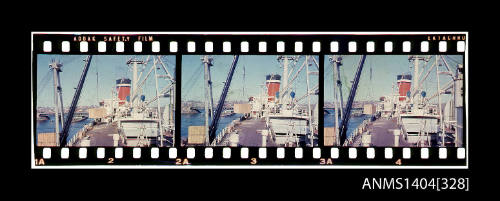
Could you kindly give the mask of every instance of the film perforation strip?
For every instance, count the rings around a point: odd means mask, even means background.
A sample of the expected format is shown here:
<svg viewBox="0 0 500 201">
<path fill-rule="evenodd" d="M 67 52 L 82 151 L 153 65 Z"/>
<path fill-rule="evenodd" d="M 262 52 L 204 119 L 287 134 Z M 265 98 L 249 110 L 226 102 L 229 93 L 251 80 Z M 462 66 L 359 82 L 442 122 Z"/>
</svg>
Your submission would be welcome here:
<svg viewBox="0 0 500 201">
<path fill-rule="evenodd" d="M 440 55 L 444 53 L 452 55 L 466 55 L 468 51 L 466 44 L 465 33 L 446 34 L 386 35 L 327 34 L 307 35 L 239 35 L 155 34 L 122 34 L 132 38 L 144 35 L 151 36 L 153 40 L 137 39 L 114 41 L 90 40 L 86 41 L 76 40 L 77 36 L 69 34 L 47 34 L 35 35 L 33 45 L 33 54 L 81 55 L 175 55 L 177 59 L 190 55 L 277 55 L 312 55 L 320 57 L 319 71 L 325 70 L 328 59 L 323 56 L 332 55 Z M 339 167 L 364 165 L 395 166 L 430 166 L 463 167 L 467 166 L 467 147 L 341 147 L 320 145 L 316 147 L 253 147 L 249 146 L 237 147 L 220 146 L 212 147 L 197 146 L 187 147 L 176 144 L 171 147 L 68 147 L 63 148 L 35 146 L 34 151 L 35 160 L 42 158 L 46 160 L 46 164 L 82 164 L 83 160 L 93 165 L 109 164 L 120 165 L 177 165 L 181 159 L 181 165 L 202 166 L 236 166 L 259 165 L 266 166 L 301 165 L 305 167 L 320 167 L 329 163 L 324 160 L 333 159 L 333 165 Z M 433 39 L 440 35 L 451 35 L 444 39 Z M 324 137 L 323 126 L 320 126 L 319 137 Z M 398 160 L 402 160 L 402 164 L 393 164 Z M 449 38 L 457 36 L 457 40 Z M 323 143 L 323 138 L 319 141 Z"/>
<path fill-rule="evenodd" d="M 404 41 L 400 44 L 396 44 L 391 41 L 382 41 L 378 43 L 374 41 L 368 41 L 364 44 L 353 41 L 349 41 L 347 44 L 332 40 L 329 44 L 329 51 L 324 51 L 324 44 L 319 41 L 314 41 L 308 44 L 311 48 L 309 52 L 314 53 L 337 53 L 341 52 L 356 53 L 396 53 L 400 51 L 403 53 L 424 53 L 435 52 L 436 46 L 439 53 L 460 53 L 465 52 L 465 41 L 457 41 L 453 42 L 443 41 L 434 42 L 425 41 L 421 41 L 419 47 L 417 42 Z M 126 47 L 124 42 L 105 42 L 101 41 L 97 43 L 97 51 L 101 53 L 161 53 L 160 41 L 145 42 L 137 41 Z M 210 41 L 205 42 L 201 45 L 189 40 L 186 44 L 187 53 L 214 53 L 214 48 L 218 48 L 217 52 L 230 53 L 238 53 L 232 47 L 232 42 L 224 41 L 221 46 L 218 45 L 214 46 L 214 42 Z M 43 52 L 48 53 L 73 53 L 77 52 L 84 53 L 89 51 L 89 42 L 84 41 L 76 43 L 79 47 L 76 52 L 71 47 L 76 48 L 75 45 L 71 45 L 70 41 L 63 41 L 58 45 L 53 46 L 52 41 L 43 41 Z M 268 48 L 267 42 L 261 41 L 256 44 L 252 44 L 252 46 L 258 46 L 257 51 L 254 51 L 255 48 L 250 49 L 250 44 L 247 40 L 240 43 L 239 53 L 246 53 L 252 52 L 257 53 L 284 53 L 285 51 L 285 42 L 281 41 L 277 42 L 273 49 Z M 293 47 L 293 53 L 303 53 L 304 45 L 300 40 L 286 46 Z M 178 42 L 174 41 L 169 41 L 168 46 L 169 50 L 165 53 L 176 53 L 179 51 L 178 46 Z M 134 50 L 130 52 L 129 48 Z"/>
<path fill-rule="evenodd" d="M 426 159 L 447 159 L 450 157 L 463 160 L 466 157 L 465 148 L 402 148 L 376 148 L 372 147 L 360 148 L 346 147 L 325 149 L 317 147 L 311 148 L 302 147 L 288 148 L 280 147 L 276 148 L 256 147 L 246 147 L 242 148 L 226 147 L 189 147 L 187 148 L 182 148 L 180 156 L 184 156 L 188 159 L 247 159 L 252 157 L 256 157 L 260 159 L 281 159 L 285 160 L 294 159 L 319 159 L 323 158 L 342 159 L 392 159 L 396 158 L 407 159 L 415 158 Z M 159 159 L 165 157 L 171 159 L 175 159 L 179 157 L 177 148 L 164 148 L 154 147 L 148 148 L 130 147 L 122 148 L 104 147 L 56 148 L 45 147 L 41 149 L 43 159 L 50 159 L 54 157 L 57 159 L 70 159 L 70 151 L 77 156 L 78 159 L 85 159 L 88 157 L 99 159 L 111 158 L 122 159 L 126 157 L 129 159 Z M 274 155 L 269 155 L 267 150 L 273 150 Z M 124 156 L 125 151 L 129 154 Z"/>
</svg>

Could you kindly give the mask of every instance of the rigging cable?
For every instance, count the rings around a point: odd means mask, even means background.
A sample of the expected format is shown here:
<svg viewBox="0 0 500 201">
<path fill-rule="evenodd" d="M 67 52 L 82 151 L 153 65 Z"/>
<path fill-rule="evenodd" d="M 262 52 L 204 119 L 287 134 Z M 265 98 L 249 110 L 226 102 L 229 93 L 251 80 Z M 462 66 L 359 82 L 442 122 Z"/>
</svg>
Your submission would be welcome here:
<svg viewBox="0 0 500 201">
<path fill-rule="evenodd" d="M 447 55 L 444 56 L 457 64 L 460 64 L 462 62 L 459 62 L 451 57 Z"/>
<path fill-rule="evenodd" d="M 243 66 L 243 85 L 242 89 L 243 87 L 242 91 L 243 89 L 242 93 L 243 97 L 241 98 L 245 99 L 245 72 L 246 74 L 245 70 L 245 66 Z"/>
<path fill-rule="evenodd" d="M 38 92 L 37 95 L 38 98 L 39 96 L 44 90 L 48 84 L 51 79 L 51 70 L 49 70 L 44 76 L 40 82 L 41 86 L 41 87 Z"/>
<path fill-rule="evenodd" d="M 190 94 L 191 91 L 194 86 L 197 85 L 198 82 L 196 82 L 202 79 L 193 79 L 197 76 L 202 75 L 203 65 L 204 64 L 200 64 L 196 69 L 198 70 L 193 71 L 193 73 L 188 80 L 186 80 L 188 84 L 186 85 L 186 89 L 184 94 Z"/>
<path fill-rule="evenodd" d="M 372 59 L 374 57 L 370 57 L 370 78 L 369 93 L 369 100 L 373 100 L 373 88 L 372 73 L 372 62 L 373 64 Z"/>
<path fill-rule="evenodd" d="M 96 99 L 99 106 L 99 83 L 98 68 L 97 69 L 98 65 L 97 64 L 95 68 L 96 70 Z M 97 63 L 96 61 L 95 63 Z"/>
</svg>

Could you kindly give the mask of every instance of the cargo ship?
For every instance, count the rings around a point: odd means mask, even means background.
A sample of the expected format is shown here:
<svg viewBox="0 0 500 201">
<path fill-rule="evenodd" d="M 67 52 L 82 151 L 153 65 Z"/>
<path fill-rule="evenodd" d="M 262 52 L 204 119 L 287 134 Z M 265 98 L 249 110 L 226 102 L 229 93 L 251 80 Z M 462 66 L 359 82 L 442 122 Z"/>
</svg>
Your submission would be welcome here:
<svg viewBox="0 0 500 201">
<path fill-rule="evenodd" d="M 72 122 L 78 122 L 88 119 L 88 113 L 81 112 L 77 112 L 73 118 Z"/>
<path fill-rule="evenodd" d="M 299 92 L 291 90 L 296 77 L 288 77 L 293 72 L 287 72 L 293 70 L 288 66 L 289 61 L 294 61 L 298 60 L 299 56 L 278 56 L 278 61 L 283 63 L 283 73 L 274 73 L 268 74 L 263 77 L 261 86 L 260 93 L 249 97 L 248 102 L 235 104 L 232 107 L 232 111 L 227 109 L 219 115 L 223 117 L 233 113 L 242 114 L 241 118 L 234 120 L 215 135 L 212 141 L 205 139 L 210 138 L 209 134 L 209 130 L 202 126 L 190 126 L 189 131 L 187 145 L 231 146 L 260 147 L 270 147 L 274 146 L 281 147 L 312 146 L 316 146 L 318 141 L 317 132 L 317 116 L 318 114 L 317 103 L 311 103 L 310 96 L 316 96 L 317 89 L 308 85 L 305 92 L 300 92 L 303 96 L 299 98 L 294 96 Z M 303 73 L 307 76 L 313 75 L 317 75 L 317 71 L 310 71 L 309 68 L 313 62 L 311 56 L 304 56 L 305 59 L 303 67 L 295 71 L 296 74 Z M 307 104 L 299 104 L 299 101 L 307 98 Z M 210 114 L 205 121 L 213 121 Z M 213 119 L 217 119 L 216 112 Z M 206 103 L 210 105 L 210 100 Z M 211 71 L 205 71 L 207 74 Z M 211 76 L 205 76 L 207 79 Z M 210 80 L 205 83 L 211 83 Z M 207 93 L 212 90 L 206 90 Z M 224 101 L 218 104 L 224 104 Z M 208 85 L 205 87 L 212 87 Z"/>
<path fill-rule="evenodd" d="M 108 126 L 113 127 L 115 131 L 113 139 L 118 139 L 120 145 L 134 147 L 153 146 L 172 146 L 174 137 L 175 124 L 173 119 L 174 101 L 170 98 L 170 102 L 161 109 L 159 99 L 165 97 L 172 97 L 175 89 L 174 81 L 171 76 L 165 76 L 169 78 L 170 84 L 167 89 L 160 93 L 158 87 L 158 81 L 156 80 L 156 96 L 148 101 L 142 92 L 145 80 L 149 77 L 139 77 L 138 72 L 139 65 L 146 65 L 146 62 L 136 59 L 131 59 L 127 61 L 127 65 L 131 66 L 133 74 L 132 79 L 126 78 L 116 79 L 116 94 L 113 99 L 103 100 L 101 108 L 106 111 L 104 117 L 100 122 L 105 122 Z M 157 57 L 150 71 L 155 70 L 154 77 L 158 80 L 157 64 L 161 58 Z M 157 103 L 156 107 L 148 107 L 153 101 Z M 165 73 L 170 74 L 164 67 Z"/>
<path fill-rule="evenodd" d="M 60 89 L 59 76 L 62 67 L 62 63 L 54 63 L 49 65 L 54 69 L 54 78 L 56 79 L 54 87 L 57 94 L 55 99 L 56 111 L 56 122 L 60 119 L 73 117 L 71 122 L 80 122 L 88 119 L 92 119 L 91 123 L 86 124 L 71 136 L 66 135 L 67 141 L 63 140 L 59 141 L 61 131 L 58 123 L 55 124 L 55 132 L 53 144 L 58 146 L 64 142 L 66 146 L 126 146 L 133 147 L 156 146 L 172 146 L 174 142 L 174 137 L 175 127 L 174 118 L 175 102 L 173 97 L 175 96 L 175 77 L 171 75 L 163 61 L 161 56 L 148 56 L 144 61 L 136 58 L 130 59 L 125 62 L 132 71 L 132 79 L 125 77 L 117 79 L 114 88 L 111 92 L 111 98 L 99 101 L 99 107 L 88 109 L 88 113 L 80 112 L 75 113 L 66 117 L 62 108 L 62 96 L 59 100 L 60 92 L 56 91 Z M 152 89 L 156 92 L 154 96 L 149 99 L 146 98 L 143 92 L 146 87 L 151 87 L 144 84 L 148 79 L 152 79 L 156 84 Z M 90 66 L 92 56 L 88 56 L 87 58 L 82 77 L 85 77 L 87 70 Z M 79 95 L 79 92 L 83 86 L 84 79 L 80 81 L 75 97 L 77 102 Z M 161 77 L 167 81 L 167 86 L 162 86 L 161 91 L 158 81 Z M 76 109 L 74 100 L 69 112 L 70 115 Z M 162 104 L 160 100 L 168 98 L 168 103 Z M 145 69 L 149 69 L 149 72 L 138 72 Z M 64 129 L 69 126 L 62 125 Z M 45 144 L 51 144 L 45 141 Z"/>
<path fill-rule="evenodd" d="M 376 109 L 373 118 L 365 120 L 350 136 L 343 145 L 348 146 L 413 147 L 462 146 L 463 131 L 461 123 L 463 106 L 463 65 L 458 63 L 454 72 L 443 55 L 427 56 L 409 55 L 408 59 L 414 71 L 413 73 L 403 73 L 396 76 L 395 88 L 391 94 L 381 97 L 379 102 L 375 103 Z M 438 89 L 433 95 L 428 97 L 423 85 L 432 85 Z M 439 80 L 442 75 L 447 76 L 449 81 L 445 85 L 441 85 Z M 428 80 L 430 72 L 436 74 L 435 80 Z M 448 95 L 449 100 L 443 103 L 443 96 Z M 431 100 L 438 99 L 436 103 Z"/>
<path fill-rule="evenodd" d="M 38 113 L 37 116 L 36 120 L 39 121 L 45 121 L 50 120 L 49 114 L 45 113 Z"/>
<path fill-rule="evenodd" d="M 235 115 L 234 110 L 233 108 L 225 108 L 221 115 L 223 117 L 227 117 Z"/>
</svg>

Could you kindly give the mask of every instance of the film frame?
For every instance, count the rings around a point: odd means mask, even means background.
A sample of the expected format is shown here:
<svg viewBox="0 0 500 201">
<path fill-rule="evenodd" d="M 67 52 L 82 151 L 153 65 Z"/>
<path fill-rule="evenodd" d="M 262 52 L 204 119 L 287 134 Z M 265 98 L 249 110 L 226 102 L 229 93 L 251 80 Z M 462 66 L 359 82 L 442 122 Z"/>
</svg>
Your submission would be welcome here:
<svg viewBox="0 0 500 201">
<path fill-rule="evenodd" d="M 244 168 L 312 168 L 369 169 L 405 168 L 438 169 L 442 168 L 459 169 L 468 168 L 468 109 L 467 104 L 468 72 L 468 32 L 294 32 L 219 32 L 116 32 L 78 33 L 60 32 L 48 33 L 34 32 L 32 36 L 32 47 L 33 59 L 37 54 L 100 55 L 154 54 L 163 55 L 176 55 L 176 76 L 180 79 L 182 55 L 212 54 L 217 55 L 266 55 L 289 54 L 319 55 L 320 71 L 322 71 L 325 55 L 339 54 L 344 55 L 406 55 L 410 54 L 433 55 L 438 54 L 463 55 L 465 68 L 465 126 L 465 139 L 463 148 L 448 147 L 444 148 L 434 147 L 422 148 L 382 147 L 354 148 L 350 147 L 323 147 L 323 134 L 319 128 L 319 147 L 276 148 L 272 147 L 181 147 L 177 137 L 174 148 L 146 148 L 122 147 L 118 148 L 102 147 L 37 147 L 33 141 L 36 131 L 32 131 L 32 168 Z M 105 51 L 102 50 L 103 44 L 100 38 L 105 36 L 130 36 L 132 41 L 123 42 L 123 51 L 117 52 L 117 42 L 104 42 Z M 323 126 L 323 76 L 320 72 L 320 87 L 319 100 L 320 108 L 319 125 Z M 89 42 L 74 41 L 77 36 L 94 36 L 98 40 Z M 154 38 L 153 42 L 137 41 L 139 36 Z M 179 103 L 181 86 L 177 85 L 176 103 Z M 180 127 L 180 113 L 176 112 L 176 127 Z M 36 108 L 33 108 L 32 130 L 35 122 Z M 387 42 L 391 43 L 391 51 L 387 51 Z M 36 61 L 32 61 L 32 69 L 36 68 Z M 180 111 L 180 104 L 176 104 L 176 110 Z M 180 129 L 176 129 L 176 136 L 180 135 Z M 422 46 L 428 47 L 426 51 L 422 51 Z M 87 44 L 87 51 L 81 51 Z M 226 49 L 229 41 L 230 49 Z M 241 48 L 242 44 L 249 48 Z M 32 86 L 36 89 L 35 81 Z M 396 164 L 400 159 L 401 165 Z M 34 97 L 32 102 L 37 103 Z"/>
</svg>

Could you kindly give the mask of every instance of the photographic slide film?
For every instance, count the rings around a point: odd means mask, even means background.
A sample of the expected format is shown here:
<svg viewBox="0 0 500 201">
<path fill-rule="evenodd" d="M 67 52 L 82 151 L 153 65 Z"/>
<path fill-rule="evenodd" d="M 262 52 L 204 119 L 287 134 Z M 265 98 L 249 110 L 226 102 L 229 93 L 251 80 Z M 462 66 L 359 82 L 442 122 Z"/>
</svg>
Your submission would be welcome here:
<svg viewBox="0 0 500 201">
<path fill-rule="evenodd" d="M 263 169 L 468 169 L 468 32 L 32 32 L 32 115 L 31 152 L 33 169 L 113 168 L 150 169 Z"/>
</svg>

